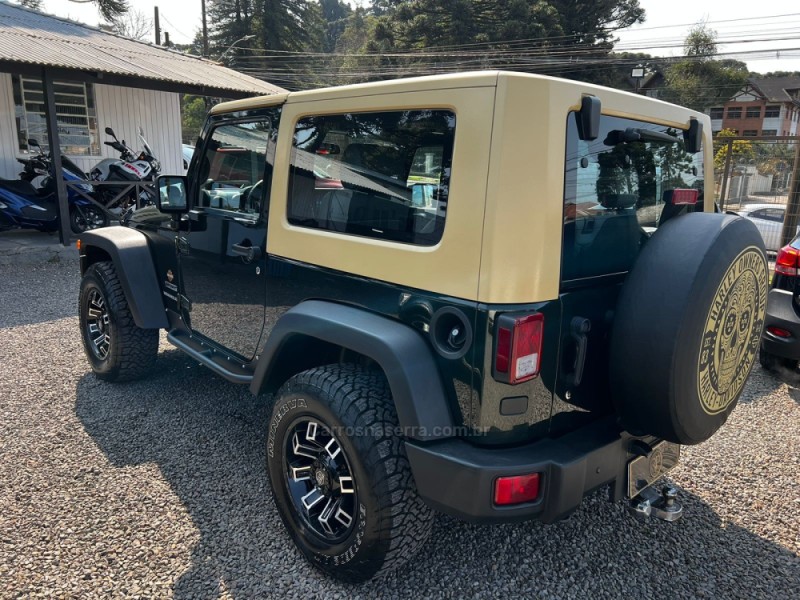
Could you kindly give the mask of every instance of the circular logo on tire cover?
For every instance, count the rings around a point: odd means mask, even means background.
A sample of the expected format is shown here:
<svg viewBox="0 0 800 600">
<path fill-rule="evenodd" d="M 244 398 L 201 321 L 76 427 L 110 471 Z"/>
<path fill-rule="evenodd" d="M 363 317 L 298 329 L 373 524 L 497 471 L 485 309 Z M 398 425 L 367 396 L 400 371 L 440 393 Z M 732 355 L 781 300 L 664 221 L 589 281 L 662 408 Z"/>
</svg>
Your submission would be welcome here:
<svg viewBox="0 0 800 600">
<path fill-rule="evenodd" d="M 725 273 L 714 297 L 705 325 L 699 360 L 698 394 L 703 410 L 710 415 L 720 414 L 737 398 L 743 387 L 758 350 L 765 317 L 768 281 L 767 263 L 762 253 L 757 247 L 751 246 L 742 251 L 733 261 Z"/>
</svg>

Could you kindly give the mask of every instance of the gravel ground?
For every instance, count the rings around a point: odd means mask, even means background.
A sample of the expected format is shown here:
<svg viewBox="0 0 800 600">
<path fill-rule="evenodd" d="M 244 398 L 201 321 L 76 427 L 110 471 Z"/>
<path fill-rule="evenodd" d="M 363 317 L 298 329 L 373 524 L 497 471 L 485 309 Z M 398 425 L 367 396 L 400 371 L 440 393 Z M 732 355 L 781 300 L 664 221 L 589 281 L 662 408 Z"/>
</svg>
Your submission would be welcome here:
<svg viewBox="0 0 800 600">
<path fill-rule="evenodd" d="M 461 598 L 522 597 L 800 598 L 800 375 L 786 373 L 781 379 L 755 369 L 741 402 L 727 425 L 710 442 L 685 450 L 683 463 L 672 473 L 687 515 L 678 524 L 638 520 L 597 493 L 566 521 L 547 526 L 535 522 L 482 528 L 439 516 L 432 538 L 413 563 L 387 578 L 358 587 L 342 585 L 318 575 L 293 549 L 273 507 L 264 474 L 265 403 L 195 364 L 164 343 L 154 375 L 145 382 L 110 385 L 91 376 L 80 343 L 75 305 L 78 282 L 76 261 L 30 268 L 0 267 L 0 360 L 6 374 L 0 382 L 0 597 L 283 598 Z"/>
</svg>

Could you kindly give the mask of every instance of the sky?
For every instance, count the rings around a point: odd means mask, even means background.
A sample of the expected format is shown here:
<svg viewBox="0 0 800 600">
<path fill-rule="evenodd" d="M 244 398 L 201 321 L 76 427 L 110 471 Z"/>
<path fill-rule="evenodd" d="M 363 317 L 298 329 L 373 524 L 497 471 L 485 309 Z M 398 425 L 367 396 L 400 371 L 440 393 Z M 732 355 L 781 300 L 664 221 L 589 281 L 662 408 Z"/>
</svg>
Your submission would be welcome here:
<svg viewBox="0 0 800 600">
<path fill-rule="evenodd" d="M 682 41 L 693 25 L 704 21 L 718 33 L 719 51 L 723 53 L 737 53 L 729 56 L 746 62 L 751 71 L 762 73 L 779 70 L 788 71 L 800 71 L 800 4 L 795 0 L 773 0 L 762 5 L 756 2 L 740 2 L 729 0 L 639 0 L 646 13 L 646 22 L 618 33 L 619 41 L 616 48 L 620 51 L 643 52 L 663 56 L 682 55 Z M 201 25 L 201 0 L 129 0 L 131 6 L 149 17 L 153 16 L 153 7 L 159 5 L 162 31 L 168 31 L 173 42 L 189 43 Z M 44 0 L 44 11 L 96 26 L 100 20 L 97 10 L 92 4 L 79 4 L 64 0 Z M 778 40 L 773 42 L 757 41 L 765 39 Z"/>
</svg>

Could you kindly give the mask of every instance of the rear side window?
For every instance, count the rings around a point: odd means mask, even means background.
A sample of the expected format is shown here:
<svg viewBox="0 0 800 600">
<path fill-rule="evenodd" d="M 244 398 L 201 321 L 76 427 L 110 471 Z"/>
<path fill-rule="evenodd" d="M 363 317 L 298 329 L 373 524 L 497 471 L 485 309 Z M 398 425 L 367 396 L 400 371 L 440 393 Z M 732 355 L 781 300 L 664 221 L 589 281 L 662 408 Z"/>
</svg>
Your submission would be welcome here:
<svg viewBox="0 0 800 600">
<path fill-rule="evenodd" d="M 562 262 L 562 282 L 624 272 L 631 268 L 642 246 L 657 228 L 667 220 L 693 207 L 671 205 L 672 192 L 677 189 L 698 189 L 698 210 L 702 210 L 703 186 L 703 151 L 693 154 L 685 151 L 682 131 L 655 124 L 602 115 L 599 137 L 592 141 L 580 140 L 574 116 L 570 115 L 567 125 L 567 145 L 565 165 L 564 228 Z"/>
<path fill-rule="evenodd" d="M 424 246 L 434 245 L 441 240 L 449 196 L 449 185 L 455 130 L 455 114 L 444 110 L 415 110 L 303 117 L 295 127 L 288 206 L 288 220 L 293 225 Z"/>
</svg>

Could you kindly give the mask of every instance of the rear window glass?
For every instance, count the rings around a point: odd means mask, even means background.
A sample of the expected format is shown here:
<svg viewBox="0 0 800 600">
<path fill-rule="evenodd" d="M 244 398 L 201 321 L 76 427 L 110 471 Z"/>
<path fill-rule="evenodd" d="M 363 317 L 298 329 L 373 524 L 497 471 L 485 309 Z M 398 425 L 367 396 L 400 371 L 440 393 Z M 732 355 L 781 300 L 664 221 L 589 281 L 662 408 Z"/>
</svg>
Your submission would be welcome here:
<svg viewBox="0 0 800 600">
<path fill-rule="evenodd" d="M 295 127 L 287 219 L 294 225 L 424 246 L 437 244 L 442 237 L 449 194 L 449 184 L 455 129 L 455 114 L 442 110 L 417 110 L 316 116 L 302 118 Z"/>
<path fill-rule="evenodd" d="M 669 219 L 695 207 L 671 205 L 671 197 L 676 189 L 698 190 L 697 210 L 703 210 L 703 151 L 693 154 L 685 151 L 682 130 L 644 122 L 602 115 L 599 137 L 592 141 L 580 140 L 575 119 L 572 113 L 567 121 L 567 145 L 565 165 L 564 226 L 562 277 L 565 281 L 625 272 L 631 268 L 642 246 L 657 228 Z"/>
</svg>

